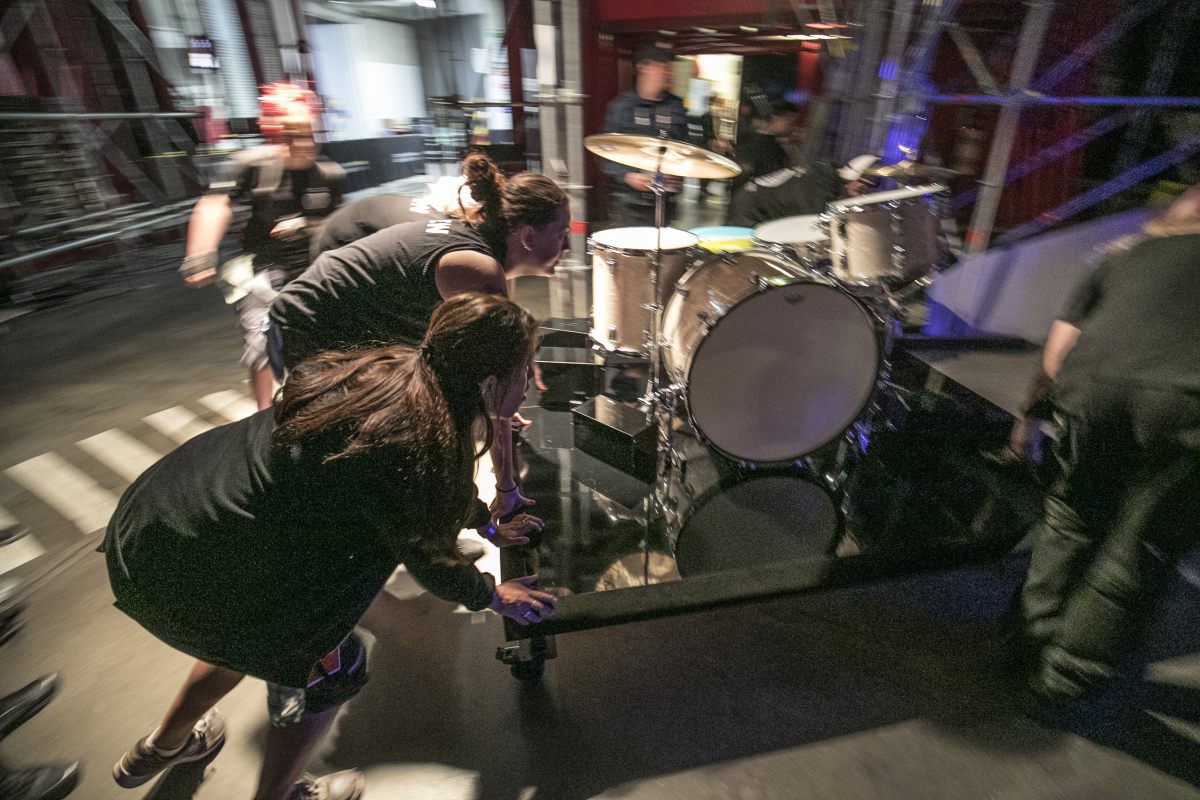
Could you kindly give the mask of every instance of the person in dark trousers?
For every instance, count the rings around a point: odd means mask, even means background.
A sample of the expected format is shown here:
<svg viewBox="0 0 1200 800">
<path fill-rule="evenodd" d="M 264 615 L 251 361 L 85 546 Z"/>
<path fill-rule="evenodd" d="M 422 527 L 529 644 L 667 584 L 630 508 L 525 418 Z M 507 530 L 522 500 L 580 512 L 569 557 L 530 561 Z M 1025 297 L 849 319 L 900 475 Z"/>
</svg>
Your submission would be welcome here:
<svg viewBox="0 0 1200 800">
<path fill-rule="evenodd" d="M 366 652 L 351 630 L 399 564 L 435 595 L 475 610 L 489 608 L 522 625 L 553 617 L 556 597 L 533 587 L 535 575 L 498 584 L 459 557 L 454 548 L 456 533 L 473 515 L 488 514 L 476 497 L 472 480 L 477 434 L 493 415 L 511 416 L 523 399 L 537 338 L 537 323 L 528 313 L 503 298 L 473 293 L 457 295 L 436 309 L 420 346 L 393 345 L 376 349 L 322 354 L 292 371 L 275 408 L 199 435 L 151 467 L 124 493 L 107 531 L 104 550 L 117 607 L 170 646 L 198 659 L 159 727 L 136 743 L 114 767 L 114 779 L 125 788 L 140 786 L 168 767 L 209 757 L 225 743 L 224 724 L 213 706 L 248 674 L 268 681 L 272 722 L 255 800 L 356 800 L 363 792 L 363 777 L 354 770 L 303 780 L 300 773 L 342 705 L 357 693 L 367 680 Z M 491 531 L 498 544 L 524 544 L 541 523 L 522 516 Z"/>
<path fill-rule="evenodd" d="M 365 346 L 374 343 L 416 345 L 421 339 L 434 309 L 444 300 L 463 292 L 480 292 L 508 296 L 506 279 L 523 275 L 550 275 L 569 245 L 569 202 L 561 187 L 542 175 L 522 172 L 506 180 L 488 157 L 476 152 L 464 160 L 463 169 L 472 197 L 482 205 L 466 211 L 466 220 L 441 220 L 392 226 L 318 258 L 309 269 L 283 289 L 272 303 L 270 333 L 274 355 L 286 369 L 321 352 Z M 497 481 L 493 510 L 498 518 L 533 503 L 521 493 L 512 464 L 512 419 L 496 419 L 492 461 Z"/>
<path fill-rule="evenodd" d="M 1159 219 L 1148 224 L 1141 240 L 1106 257 L 1075 290 L 1062 316 L 1053 323 L 1044 351 L 1042 367 L 1025 405 L 1051 410 L 1061 429 L 1052 454 L 1060 471 L 1046 497 L 1043 519 L 1036 531 L 1028 574 L 1019 597 L 1023 683 L 1043 710 L 1072 710 L 1120 673 L 1124 659 L 1135 651 L 1160 595 L 1181 556 L 1200 541 L 1200 312 L 1200 188 L 1192 187 Z M 1025 455 L 1028 423 L 1015 429 L 1012 446 L 1018 455 Z"/>
<path fill-rule="evenodd" d="M 684 142 L 689 141 L 687 118 L 682 100 L 668 91 L 671 84 L 674 56 L 670 51 L 657 47 L 647 47 L 639 51 L 636 60 L 636 88 L 614 98 L 607 107 L 603 132 L 658 137 L 664 134 L 668 138 Z M 655 196 L 651 188 L 654 176 L 651 172 L 634 169 L 602 159 L 602 169 L 614 180 L 609 206 L 609 224 L 613 227 L 655 226 Z M 668 192 L 664 224 L 669 225 L 673 210 L 673 195 L 681 189 L 683 183 L 677 178 L 667 178 L 664 183 Z"/>
<path fill-rule="evenodd" d="M 243 364 L 249 371 L 251 392 L 260 410 L 271 405 L 275 379 L 267 359 L 265 326 L 267 311 L 274 292 L 309 266 L 309 241 L 324 220 L 341 202 L 344 172 L 338 164 L 320 155 L 313 131 L 316 97 L 311 91 L 289 84 L 272 84 L 262 99 L 261 130 L 272 144 L 236 153 L 225 173 L 195 205 L 189 224 L 185 255 L 180 270 L 188 286 L 201 287 L 219 279 L 227 301 L 235 305 L 244 336 Z M 218 248 L 231 222 L 235 205 L 250 206 L 250 217 L 242 233 L 242 246 L 249 265 L 237 259 L 227 263 L 218 276 Z"/>
</svg>

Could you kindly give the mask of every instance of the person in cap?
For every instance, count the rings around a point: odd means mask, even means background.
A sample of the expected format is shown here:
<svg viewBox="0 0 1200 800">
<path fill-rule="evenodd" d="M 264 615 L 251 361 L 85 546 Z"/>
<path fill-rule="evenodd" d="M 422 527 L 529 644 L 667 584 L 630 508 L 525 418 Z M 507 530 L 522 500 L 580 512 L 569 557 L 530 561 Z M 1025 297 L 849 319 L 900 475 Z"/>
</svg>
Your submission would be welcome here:
<svg viewBox="0 0 1200 800">
<path fill-rule="evenodd" d="M 275 292 L 309 266 L 309 239 L 340 203 L 345 174 L 339 164 L 319 155 L 312 127 L 320 106 L 312 91 L 292 84 L 271 84 L 261 98 L 260 130 L 269 144 L 238 152 L 193 209 L 189 224 L 185 254 L 180 270 L 188 287 L 199 287 L 218 281 L 229 303 L 236 307 L 244 338 L 243 364 L 248 368 L 252 392 L 259 409 L 270 407 L 275 384 L 268 361 L 265 328 L 269 306 Z M 229 261 L 218 270 L 218 248 L 232 221 L 234 205 L 249 206 L 250 215 L 242 234 L 243 257 Z"/>
<path fill-rule="evenodd" d="M 653 46 L 642 49 L 637 55 L 635 89 L 617 96 L 608 104 L 604 125 L 604 132 L 657 137 L 665 134 L 667 138 L 686 142 L 688 138 L 687 116 L 681 99 L 668 91 L 672 77 L 673 54 L 663 48 Z M 651 226 L 655 225 L 655 197 L 651 187 L 654 175 L 647 171 L 635 169 L 602 159 L 602 168 L 613 180 L 614 184 L 609 207 L 609 221 L 614 227 Z M 666 225 L 670 222 L 674 195 L 682 188 L 682 182 L 676 178 L 667 180 Z"/>
</svg>

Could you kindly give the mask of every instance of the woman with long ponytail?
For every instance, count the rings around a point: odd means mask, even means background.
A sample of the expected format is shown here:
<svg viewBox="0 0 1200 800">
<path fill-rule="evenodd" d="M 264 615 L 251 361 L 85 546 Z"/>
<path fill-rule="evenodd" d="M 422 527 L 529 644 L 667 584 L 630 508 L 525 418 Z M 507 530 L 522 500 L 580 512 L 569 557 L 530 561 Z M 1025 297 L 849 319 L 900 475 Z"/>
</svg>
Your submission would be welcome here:
<svg viewBox="0 0 1200 800">
<path fill-rule="evenodd" d="M 506 179 L 492 160 L 482 153 L 471 153 L 462 161 L 465 183 L 478 207 L 461 208 L 463 219 L 437 219 L 391 226 L 318 257 L 308 270 L 281 291 L 272 305 L 270 338 L 277 367 L 288 368 L 321 352 L 381 344 L 416 344 L 421 340 L 432 313 L 440 302 L 466 291 L 508 296 L 507 280 L 526 275 L 551 275 L 569 244 L 570 211 L 567 195 L 547 177 L 525 171 Z M 512 464 L 511 419 L 493 418 L 495 435 L 492 461 L 497 480 L 493 514 L 500 518 L 532 502 L 521 493 Z"/>
<path fill-rule="evenodd" d="M 295 368 L 274 408 L 197 436 L 151 467 L 126 491 L 108 528 L 104 546 L 117 607 L 167 644 L 198 659 L 158 728 L 135 744 L 114 767 L 114 779 L 125 788 L 140 786 L 166 768 L 212 756 L 224 744 L 224 724 L 212 706 L 248 674 L 267 681 L 272 725 L 256 798 L 266 800 L 318 796 L 336 800 L 358 800 L 363 779 L 355 770 L 303 781 L 299 773 L 340 707 L 366 683 L 366 651 L 351 630 L 399 563 L 435 595 L 475 610 L 490 608 L 522 625 L 553 616 L 556 598 L 533 587 L 536 575 L 496 584 L 455 551 L 456 533 L 481 513 L 472 480 L 479 428 L 515 412 L 523 399 L 536 341 L 536 322 L 507 299 L 474 293 L 456 295 L 435 310 L 427 333 L 416 345 L 320 354 Z M 495 539 L 524 543 L 540 522 L 524 514 L 489 531 Z"/>
</svg>

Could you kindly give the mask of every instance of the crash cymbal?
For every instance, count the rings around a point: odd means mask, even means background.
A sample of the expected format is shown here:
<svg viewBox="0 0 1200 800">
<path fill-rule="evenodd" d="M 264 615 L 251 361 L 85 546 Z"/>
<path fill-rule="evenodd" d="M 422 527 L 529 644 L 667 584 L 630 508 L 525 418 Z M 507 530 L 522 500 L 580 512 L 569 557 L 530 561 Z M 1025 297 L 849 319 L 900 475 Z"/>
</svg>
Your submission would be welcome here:
<svg viewBox="0 0 1200 800">
<path fill-rule="evenodd" d="M 727 179 L 740 174 L 742 170 L 734 161 L 694 145 L 674 140 L 626 134 L 597 134 L 585 138 L 585 149 L 601 157 L 619 164 L 650 172 L 658 168 L 661 153 L 663 175 L 707 179 Z"/>
<path fill-rule="evenodd" d="M 947 168 L 908 161 L 902 161 L 895 164 L 885 165 L 874 165 L 864 170 L 862 174 L 885 178 L 892 178 L 902 180 L 946 179 L 961 175 L 957 171 Z"/>
</svg>

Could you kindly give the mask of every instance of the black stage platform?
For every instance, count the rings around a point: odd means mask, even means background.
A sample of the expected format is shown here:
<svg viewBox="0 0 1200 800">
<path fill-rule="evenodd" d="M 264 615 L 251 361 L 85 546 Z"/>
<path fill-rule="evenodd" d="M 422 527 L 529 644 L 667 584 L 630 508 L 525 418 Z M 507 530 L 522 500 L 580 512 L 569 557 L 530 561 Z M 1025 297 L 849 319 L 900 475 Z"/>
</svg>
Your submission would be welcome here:
<svg viewBox="0 0 1200 800">
<path fill-rule="evenodd" d="M 1014 342 L 901 341 L 893 354 L 893 379 L 901 391 L 883 402 L 869 442 L 860 437 L 832 443 L 805 464 L 755 469 L 728 461 L 704 448 L 684 424 L 673 440 L 687 466 L 671 470 L 662 514 L 649 514 L 653 484 L 611 465 L 624 463 L 620 457 L 601 459 L 582 451 L 561 392 L 552 392 L 554 409 L 533 404 L 521 411 L 534 424 L 520 436 L 515 451 L 525 493 L 539 500 L 535 512 L 547 522 L 543 537 L 533 546 L 502 551 L 502 579 L 537 573 L 542 587 L 562 596 L 555 619 L 530 627 L 506 624 L 507 645 L 497 653 L 521 679 L 537 679 L 545 659 L 554 655 L 553 635 L 838 587 L 1001 557 L 1018 543 L 1040 509 L 1040 489 L 1030 470 L 997 462 L 992 455 L 1002 447 L 1022 388 L 1038 362 L 1037 349 Z M 839 447 L 853 449 L 846 481 L 831 489 L 821 475 Z M 587 359 L 585 384 L 593 384 L 595 363 Z M 562 361 L 562 350 L 546 352 L 547 361 Z M 606 386 L 622 369 L 609 367 Z"/>
</svg>

